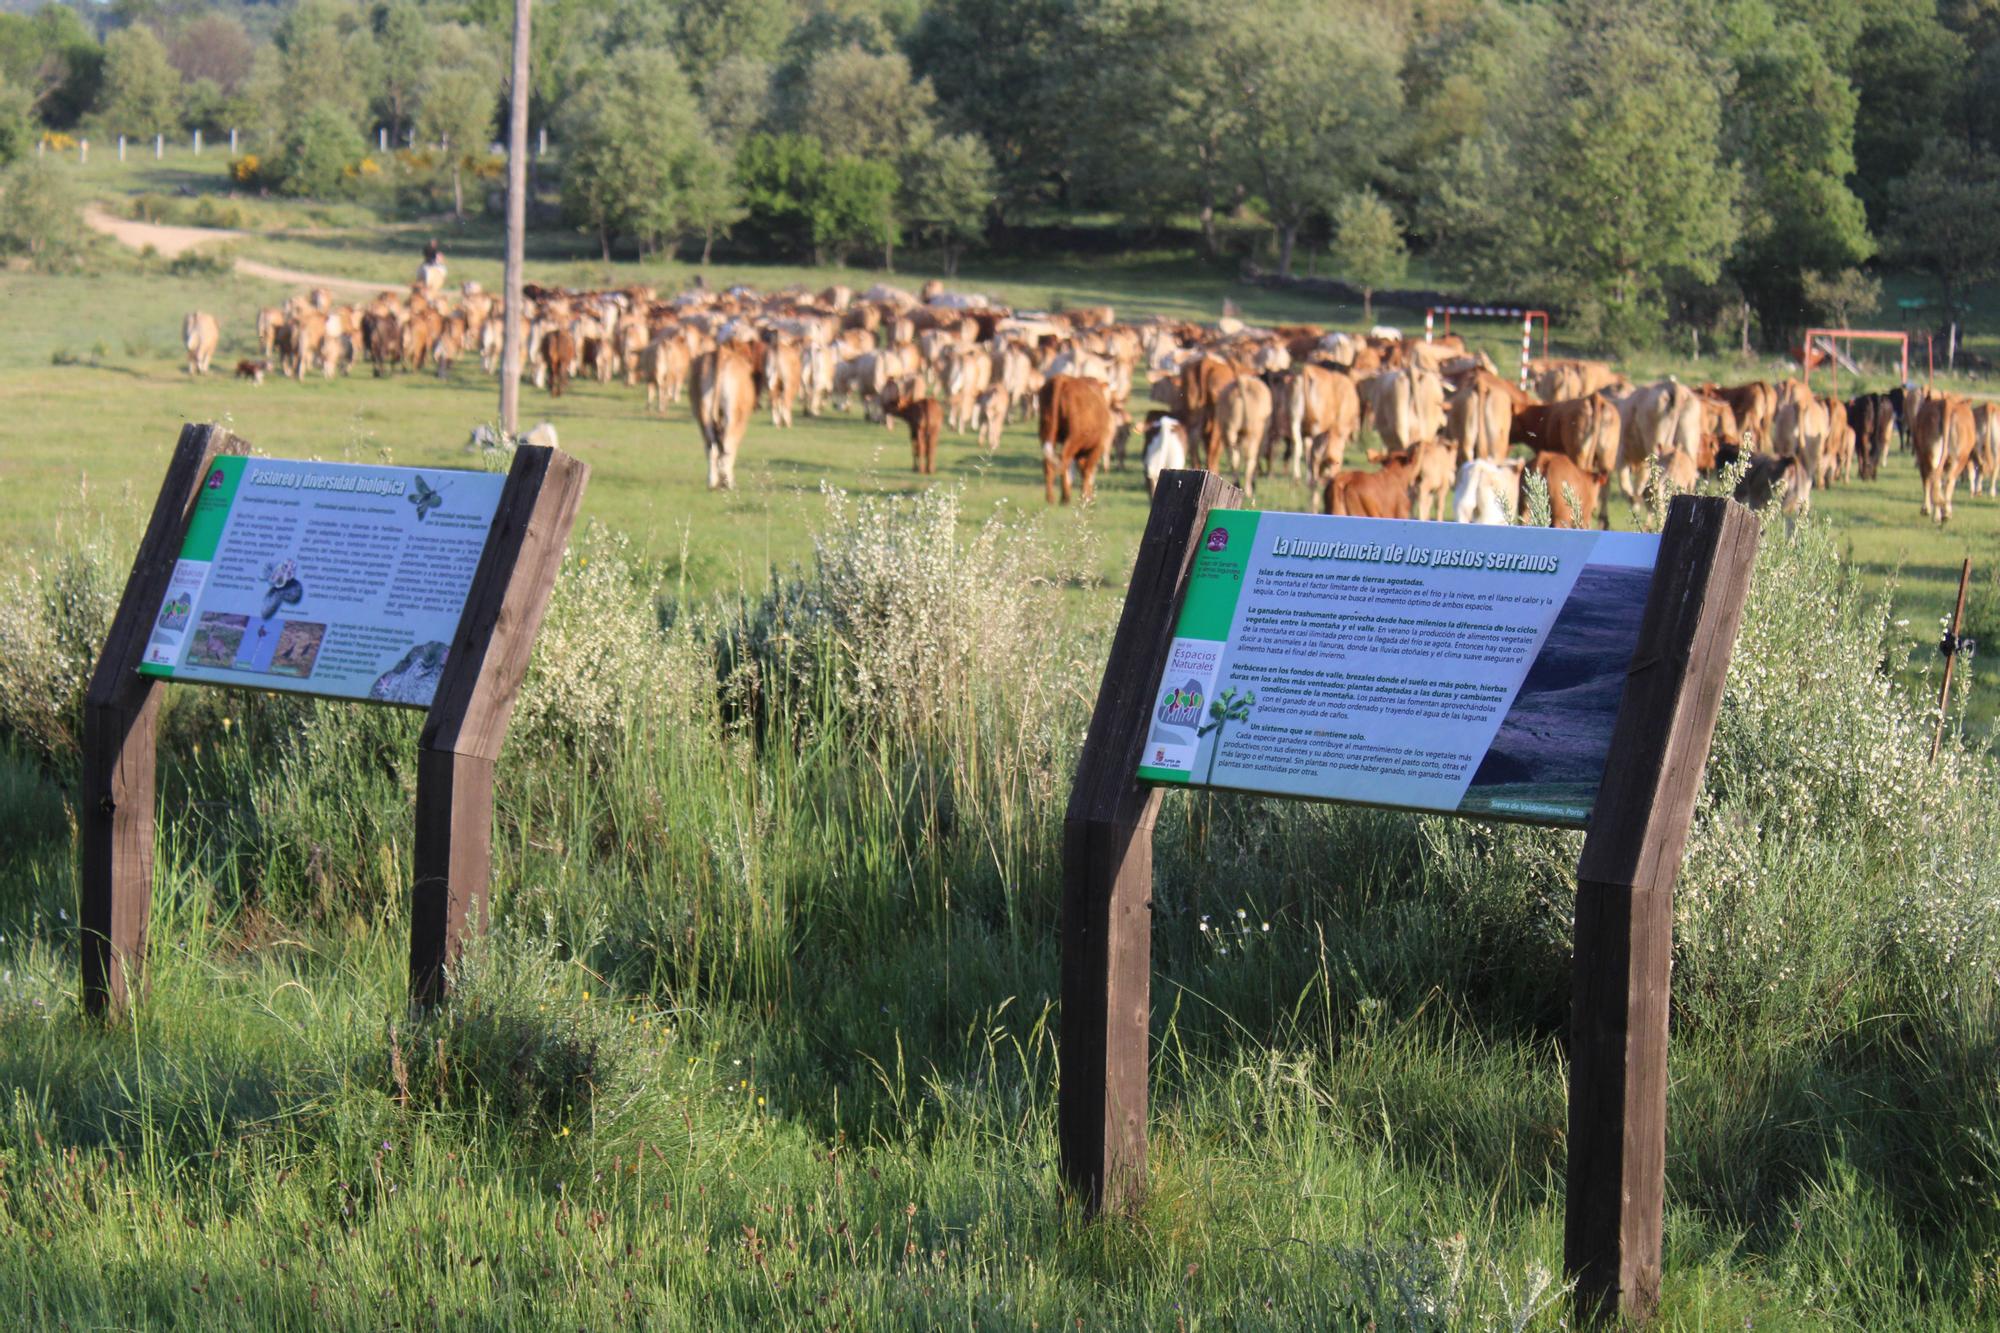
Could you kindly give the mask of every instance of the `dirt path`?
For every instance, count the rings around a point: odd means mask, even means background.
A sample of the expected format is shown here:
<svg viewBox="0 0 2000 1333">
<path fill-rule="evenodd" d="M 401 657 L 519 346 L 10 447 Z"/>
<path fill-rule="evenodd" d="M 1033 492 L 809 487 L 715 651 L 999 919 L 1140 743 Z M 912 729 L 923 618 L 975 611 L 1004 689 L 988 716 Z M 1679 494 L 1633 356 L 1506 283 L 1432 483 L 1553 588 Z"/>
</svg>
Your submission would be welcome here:
<svg viewBox="0 0 2000 1333">
<path fill-rule="evenodd" d="M 84 221 L 92 228 L 135 250 L 151 244 L 162 257 L 174 258 L 204 243 L 245 239 L 250 233 L 228 229 L 165 225 L 118 218 L 93 204 L 84 208 Z M 372 282 L 289 269 L 241 257 L 235 261 L 235 271 L 245 276 L 301 287 L 317 286 L 372 295 L 404 284 L 393 282 Z"/>
</svg>

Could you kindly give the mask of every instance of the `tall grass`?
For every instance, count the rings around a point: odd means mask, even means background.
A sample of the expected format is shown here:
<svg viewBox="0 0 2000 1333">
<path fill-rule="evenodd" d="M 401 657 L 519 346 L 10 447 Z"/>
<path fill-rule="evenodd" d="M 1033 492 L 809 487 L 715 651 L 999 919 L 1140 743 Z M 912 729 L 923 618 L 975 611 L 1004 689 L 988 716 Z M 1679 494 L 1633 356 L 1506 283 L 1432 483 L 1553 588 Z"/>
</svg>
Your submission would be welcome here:
<svg viewBox="0 0 2000 1333">
<path fill-rule="evenodd" d="M 1156 838 L 1153 1191 L 1137 1214 L 1086 1225 L 1063 1199 L 1054 1167 L 1060 813 L 1110 628 L 1071 586 L 1099 562 L 1069 525 L 966 521 L 950 491 L 907 500 L 829 494 L 809 560 L 753 595 L 694 601 L 611 532 L 586 533 L 567 559 L 500 773 L 494 928 L 441 1013 L 413 1020 L 403 1008 L 414 715 L 191 688 L 168 693 L 150 985 L 127 1024 L 102 1030 L 77 1012 L 72 857 L 74 693 L 122 568 L 107 543 L 76 542 L 15 572 L 0 591 L 20 611 L 0 654 L 0 1300 L 31 1324 L 427 1326 L 1554 1327 L 1559 1322 L 1566 1018 L 1577 835 L 1381 812 L 1214 796 L 1169 796 Z M 1670 1324 L 1935 1327 L 1990 1319 L 2000 1238 L 1993 761 L 1957 744 L 1928 766 L 1929 718 L 1902 686 L 1886 603 L 1857 589 L 1822 528 L 1767 531 L 1677 904 L 1666 1309 Z"/>
</svg>

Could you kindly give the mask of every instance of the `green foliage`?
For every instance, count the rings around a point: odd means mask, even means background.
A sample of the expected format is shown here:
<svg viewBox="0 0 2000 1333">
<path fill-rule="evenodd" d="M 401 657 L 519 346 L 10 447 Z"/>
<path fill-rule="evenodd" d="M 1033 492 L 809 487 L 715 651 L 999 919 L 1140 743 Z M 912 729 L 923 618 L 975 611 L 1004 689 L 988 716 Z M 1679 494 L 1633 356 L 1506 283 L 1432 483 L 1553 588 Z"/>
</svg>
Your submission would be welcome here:
<svg viewBox="0 0 2000 1333">
<path fill-rule="evenodd" d="M 1846 183 L 1855 171 L 1854 130 L 1858 100 L 1848 83 L 1831 69 L 1808 28 L 1791 23 L 1737 61 L 1737 84 L 1726 109 L 1724 137 L 1744 179 L 1742 231 L 1727 270 L 1747 296 L 1771 343 L 1785 343 L 1798 326 L 1808 297 L 1803 287 L 1807 270 L 1846 270 L 1872 256 L 1874 246 L 1861 202 Z"/>
<path fill-rule="evenodd" d="M 1959 133 L 1955 102 L 1967 58 L 1963 40 L 1937 23 L 1931 0 L 1918 0 L 1910 5 L 1885 6 L 1862 31 L 1848 74 L 1859 96 L 1854 147 L 1856 187 L 1875 226 L 1884 227 L 1894 203 L 1894 183 L 1914 169 L 1934 138 Z"/>
<path fill-rule="evenodd" d="M 31 101 L 24 90 L 7 82 L 4 76 L 0 76 L 0 168 L 4 168 L 31 153 L 35 135 Z"/>
<path fill-rule="evenodd" d="M 1644 344 L 1656 337 L 1665 314 L 1664 292 L 1674 280 L 1714 281 L 1736 235 L 1739 178 L 1720 158 L 1721 99 L 1698 59 L 1666 20 L 1634 8 L 1573 6 L 1564 8 L 1565 37 L 1544 77 L 1546 126 L 1541 133 L 1494 146 L 1483 160 L 1485 201 L 1474 225 L 1485 229 L 1471 249 L 1478 279 L 1502 290 L 1544 292 L 1572 310 L 1571 326 L 1586 338 L 1622 348 Z"/>
<path fill-rule="evenodd" d="M 1296 237 L 1312 216 L 1330 207 L 1341 196 L 1380 174 L 1401 122 L 1402 89 L 1397 77 L 1401 54 L 1399 35 L 1371 5 L 1345 2 L 1298 9 L 1275 0 L 1250 0 L 1230 28 L 1220 56 L 1224 73 L 1241 98 L 1242 142 L 1254 187 L 1279 236 L 1279 271 L 1289 276 Z M 1332 68 L 1341 71 L 1338 81 L 1326 77 Z"/>
<path fill-rule="evenodd" d="M 115 31 L 106 39 L 103 78 L 96 115 L 107 137 L 118 134 L 150 139 L 157 134 L 177 134 L 180 126 L 181 75 L 169 63 L 165 46 L 148 26 L 132 26 Z"/>
<path fill-rule="evenodd" d="M 1094 66 L 1092 50 L 1078 42 L 1075 19 L 1081 8 L 1063 0 L 932 0 L 903 44 L 914 66 L 931 79 L 941 98 L 942 118 L 948 129 L 981 134 L 994 154 L 1001 187 L 999 203 L 1003 211 L 1017 210 L 1054 196 L 1076 133 L 1072 109 L 1087 81 L 1076 77 L 1080 68 L 1090 67 L 1101 80 L 1106 70 Z"/>
<path fill-rule="evenodd" d="M 1882 302 L 1883 288 L 1880 279 L 1849 267 L 1831 275 L 1808 270 L 1802 274 L 1803 298 L 1816 319 L 1830 322 L 1837 327 L 1855 327 L 1868 323 Z"/>
<path fill-rule="evenodd" d="M 0 175 L 0 254 L 23 254 L 38 267 L 52 267 L 74 254 L 81 240 L 80 201 L 65 170 L 55 162 L 25 157 Z"/>
<path fill-rule="evenodd" d="M 277 59 L 269 74 L 275 85 L 271 91 L 274 127 L 289 131 L 301 116 L 324 119 L 323 111 L 332 110 L 357 134 L 366 114 L 379 60 L 377 48 L 363 15 L 332 0 L 306 0 L 284 16 L 275 33 Z"/>
<path fill-rule="evenodd" d="M 828 154 L 845 154 L 864 159 L 898 161 L 930 135 L 930 113 L 936 99 L 928 80 L 913 80 L 908 59 L 899 52 L 876 54 L 854 44 L 820 53 L 807 69 L 803 81 L 790 99 L 786 120 L 818 139 Z"/>
<path fill-rule="evenodd" d="M 995 199 L 997 184 L 994 162 L 983 141 L 972 134 L 951 134 L 934 137 L 916 150 L 905 166 L 900 209 L 917 231 L 937 242 L 945 274 L 954 275 L 964 246 L 982 236 L 986 219 Z"/>
<path fill-rule="evenodd" d="M 788 254 L 812 253 L 816 264 L 830 258 L 839 264 L 854 247 L 893 244 L 899 235 L 895 217 L 896 175 L 890 164 L 825 153 L 817 140 L 805 136 L 758 134 L 745 141 L 736 166 L 748 222 L 763 240 Z"/>
<path fill-rule="evenodd" d="M 294 118 L 276 156 L 264 165 L 280 194 L 329 200 L 349 191 L 349 173 L 365 156 L 366 146 L 350 120 L 339 108 L 321 102 L 308 108 Z"/>
<path fill-rule="evenodd" d="M 1925 150 L 1915 169 L 1898 183 L 1892 198 L 1895 210 L 1889 242 L 1894 257 L 1936 278 L 1948 311 L 1957 309 L 1967 286 L 2000 273 L 2000 234 L 1988 223 L 2000 206 L 2000 155 L 1969 149 L 1955 139 L 1934 140 Z"/>
<path fill-rule="evenodd" d="M 604 259 L 609 259 L 613 240 L 628 238 L 648 247 L 676 241 L 690 229 L 684 192 L 704 160 L 705 130 L 687 83 L 672 55 L 664 50 L 629 50 L 595 75 L 566 107 L 558 125 L 565 147 L 563 198 L 566 214 L 575 225 L 598 238 Z"/>
<path fill-rule="evenodd" d="M 436 59 L 436 41 L 421 9 L 413 0 L 394 0 L 377 8 L 372 17 L 371 37 L 379 54 L 380 89 L 376 107 L 393 140 L 401 141 L 401 130 L 412 124 L 419 101 L 425 99 L 425 85 L 437 76 L 433 69 Z"/>
<path fill-rule="evenodd" d="M 1349 282 L 1362 288 L 1364 299 L 1364 318 L 1372 318 L 1372 297 L 1375 290 L 1402 282 L 1407 270 L 1407 247 L 1392 209 L 1371 190 L 1363 190 L 1341 199 L 1334 209 L 1331 247 L 1338 272 Z"/>
<path fill-rule="evenodd" d="M 33 15 L 0 12 L 0 76 L 27 91 L 39 117 L 54 129 L 73 128 L 96 101 L 105 54 L 77 9 L 65 4 L 42 4 Z"/>
</svg>

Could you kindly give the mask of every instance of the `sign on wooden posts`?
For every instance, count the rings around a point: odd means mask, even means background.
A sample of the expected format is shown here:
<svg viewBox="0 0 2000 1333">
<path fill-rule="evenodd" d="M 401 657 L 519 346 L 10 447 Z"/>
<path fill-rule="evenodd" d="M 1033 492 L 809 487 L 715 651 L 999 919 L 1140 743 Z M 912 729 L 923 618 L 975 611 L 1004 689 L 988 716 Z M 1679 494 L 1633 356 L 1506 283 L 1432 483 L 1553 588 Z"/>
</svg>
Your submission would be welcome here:
<svg viewBox="0 0 2000 1333">
<path fill-rule="evenodd" d="M 493 768 L 589 472 L 584 464 L 551 448 L 520 447 L 508 474 L 248 458 L 246 443 L 217 426 L 184 427 L 90 685 L 85 708 L 80 858 L 83 995 L 91 1012 L 123 1007 L 142 969 L 152 884 L 157 686 L 164 681 L 277 690 L 427 709 L 419 751 L 412 912 L 412 998 L 434 1002 L 469 930 L 484 929 L 490 862 Z"/>
<path fill-rule="evenodd" d="M 1200 786 L 1582 828 L 1574 954 L 1566 1256 L 1582 1316 L 1648 1314 L 1658 1296 L 1664 1178 L 1667 1006 L 1672 891 L 1737 629 L 1759 528 L 1750 512 L 1723 499 L 1676 498 L 1659 536 L 1357 519 L 1232 509 L 1241 492 L 1210 473 L 1173 471 L 1162 477 L 1090 725 L 1065 820 L 1060 1135 L 1064 1176 L 1091 1208 L 1127 1206 L 1145 1190 L 1152 827 L 1166 786 Z"/>
</svg>

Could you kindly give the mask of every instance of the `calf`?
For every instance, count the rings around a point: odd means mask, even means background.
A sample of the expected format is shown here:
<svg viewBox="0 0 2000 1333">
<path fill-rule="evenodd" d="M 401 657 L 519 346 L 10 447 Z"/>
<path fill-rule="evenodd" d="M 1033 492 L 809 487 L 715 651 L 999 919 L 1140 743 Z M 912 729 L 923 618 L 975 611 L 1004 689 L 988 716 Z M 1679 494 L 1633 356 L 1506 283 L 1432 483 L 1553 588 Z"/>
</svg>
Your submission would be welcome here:
<svg viewBox="0 0 2000 1333">
<path fill-rule="evenodd" d="M 1343 471 L 1334 475 L 1324 486 L 1325 510 L 1336 515 L 1406 519 L 1410 517 L 1412 484 L 1417 470 L 1410 451 L 1385 452 L 1371 449 L 1367 457 L 1382 466 L 1376 472 Z"/>
<path fill-rule="evenodd" d="M 1587 526 L 1592 513 L 1598 509 L 1599 497 L 1608 479 L 1606 474 L 1587 471 L 1564 454 L 1544 450 L 1536 454 L 1529 467 L 1547 486 L 1550 510 L 1550 526 L 1567 528 L 1582 528 Z M 1529 517 L 1524 493 L 1520 511 L 1524 521 Z"/>
<path fill-rule="evenodd" d="M 1506 525 L 1511 523 L 1519 508 L 1521 480 L 1527 460 L 1517 458 L 1505 461 L 1475 458 L 1460 465 L 1455 487 L 1454 512 L 1457 522 L 1490 525 Z"/>
<path fill-rule="evenodd" d="M 1187 431 L 1179 419 L 1165 412 L 1149 412 L 1146 417 L 1142 461 L 1149 498 L 1156 493 L 1159 477 L 1165 470 L 1186 469 L 1188 457 Z"/>
<path fill-rule="evenodd" d="M 547 370 L 549 391 L 552 397 L 561 397 L 568 386 L 575 349 L 574 339 L 566 328 L 553 328 L 543 337 L 541 349 L 543 362 Z"/>
<path fill-rule="evenodd" d="M 913 470 L 921 474 L 930 475 L 935 473 L 937 443 L 943 427 L 945 412 L 940 401 L 927 397 L 904 396 L 904 384 L 897 382 L 885 389 L 881 402 L 885 418 L 894 417 L 902 419 L 909 428 L 913 458 Z"/>
<path fill-rule="evenodd" d="M 1806 468 L 1797 456 L 1782 456 L 1753 452 L 1733 494 L 1735 500 L 1754 510 L 1765 509 L 1774 497 L 1779 498 L 1782 511 L 1789 516 L 1796 515 L 1808 506 L 1812 484 Z"/>
<path fill-rule="evenodd" d="M 975 404 L 975 417 L 979 442 L 990 454 L 998 449 L 1009 408 L 1008 395 L 1004 388 L 996 386 L 979 395 Z"/>
</svg>

